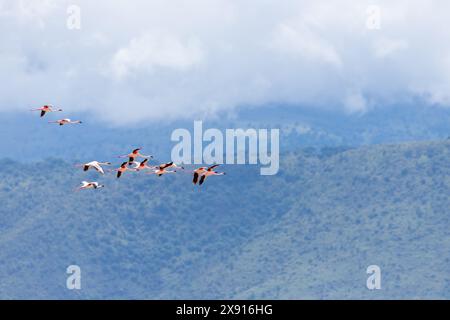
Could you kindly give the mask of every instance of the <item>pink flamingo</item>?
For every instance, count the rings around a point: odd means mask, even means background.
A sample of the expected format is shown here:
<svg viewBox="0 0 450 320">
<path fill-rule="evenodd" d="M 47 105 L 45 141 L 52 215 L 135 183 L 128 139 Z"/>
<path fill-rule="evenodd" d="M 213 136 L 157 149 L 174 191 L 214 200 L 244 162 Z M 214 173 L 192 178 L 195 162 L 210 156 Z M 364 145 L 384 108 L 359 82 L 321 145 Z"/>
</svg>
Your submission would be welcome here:
<svg viewBox="0 0 450 320">
<path fill-rule="evenodd" d="M 41 111 L 40 116 L 41 117 L 45 116 L 46 113 L 51 112 L 57 112 L 64 111 L 61 109 L 57 109 L 52 105 L 51 105 L 47 104 L 49 105 L 44 105 L 43 107 L 35 109 L 31 109 L 30 111 Z"/>
<path fill-rule="evenodd" d="M 140 152 L 139 151 L 143 148 L 139 147 L 141 148 L 134 149 L 131 153 L 123 155 L 117 156 L 120 158 L 129 158 L 129 160 L 128 162 L 130 163 L 134 162 L 137 157 L 145 158 L 149 159 L 154 157 L 150 155 L 148 155 L 148 156 L 140 154 Z"/>
<path fill-rule="evenodd" d="M 55 121 L 49 121 L 49 123 L 56 123 L 60 125 L 61 126 L 68 124 L 80 124 L 83 122 L 79 120 L 73 120 L 66 118 L 67 119 L 62 119 Z"/>
<path fill-rule="evenodd" d="M 226 175 L 225 174 L 224 172 L 217 172 L 213 170 L 215 168 L 219 166 L 220 165 L 214 165 L 208 168 L 202 173 L 201 174 L 200 178 L 199 185 L 202 185 L 207 177 L 212 176 Z M 195 175 L 194 178 L 195 180 Z"/>
<path fill-rule="evenodd" d="M 82 181 L 80 187 L 76 189 L 76 191 L 80 190 L 89 189 L 95 189 L 102 188 L 105 186 L 96 182 L 92 182 Z"/>
</svg>

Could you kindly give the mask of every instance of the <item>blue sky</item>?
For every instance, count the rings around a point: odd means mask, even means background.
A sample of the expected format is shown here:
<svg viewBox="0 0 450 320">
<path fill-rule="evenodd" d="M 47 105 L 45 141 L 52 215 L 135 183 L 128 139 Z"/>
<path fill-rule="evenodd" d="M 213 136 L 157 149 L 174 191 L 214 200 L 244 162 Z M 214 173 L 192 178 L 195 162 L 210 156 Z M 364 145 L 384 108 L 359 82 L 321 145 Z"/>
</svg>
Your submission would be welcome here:
<svg viewBox="0 0 450 320">
<path fill-rule="evenodd" d="M 220 110 L 231 114 L 238 108 L 246 106 L 262 106 L 273 103 L 337 109 L 346 113 L 362 113 L 386 104 L 394 105 L 418 96 L 430 105 L 449 106 L 450 62 L 450 31 L 447 26 L 450 3 L 443 1 L 300 1 L 296 0 L 272 1 L 212 1 L 208 0 L 180 1 L 106 1 L 0 0 L 0 24 L 2 41 L 0 45 L 0 81 L 4 84 L 0 90 L 0 111 L 21 111 L 50 102 L 71 111 L 90 111 L 97 119 L 117 125 L 130 125 L 138 121 L 159 121 L 183 118 L 214 117 Z M 81 30 L 69 30 L 66 25 L 69 15 L 67 10 L 70 5 L 77 5 L 81 10 Z M 370 8 L 375 5 L 379 10 L 379 29 L 368 29 L 367 22 L 374 16 Z"/>
</svg>

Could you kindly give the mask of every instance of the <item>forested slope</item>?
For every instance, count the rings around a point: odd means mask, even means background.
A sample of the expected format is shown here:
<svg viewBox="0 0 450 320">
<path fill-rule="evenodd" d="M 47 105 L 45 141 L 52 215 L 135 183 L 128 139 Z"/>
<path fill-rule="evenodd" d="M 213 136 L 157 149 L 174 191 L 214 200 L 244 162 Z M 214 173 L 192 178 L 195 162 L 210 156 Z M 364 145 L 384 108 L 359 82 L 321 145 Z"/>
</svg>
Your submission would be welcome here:
<svg viewBox="0 0 450 320">
<path fill-rule="evenodd" d="M 227 176 L 210 178 L 201 189 L 193 186 L 187 173 L 160 177 L 129 173 L 119 180 L 110 175 L 100 179 L 95 172 L 84 173 L 73 168 L 73 164 L 55 159 L 27 164 L 5 159 L 0 164 L 0 298 L 349 298 L 450 298 L 450 199 L 450 141 L 373 146 L 356 149 L 313 153 L 301 151 L 282 155 L 280 173 L 275 176 L 260 176 L 258 167 L 251 166 L 224 166 Z M 76 264 L 82 268 L 82 288 L 79 292 L 65 289 L 66 266 Z M 382 291 L 372 292 L 366 289 L 366 267 L 373 263 L 382 268 Z M 99 180 L 107 186 L 103 189 L 73 192 L 73 188 L 82 180 Z"/>
</svg>

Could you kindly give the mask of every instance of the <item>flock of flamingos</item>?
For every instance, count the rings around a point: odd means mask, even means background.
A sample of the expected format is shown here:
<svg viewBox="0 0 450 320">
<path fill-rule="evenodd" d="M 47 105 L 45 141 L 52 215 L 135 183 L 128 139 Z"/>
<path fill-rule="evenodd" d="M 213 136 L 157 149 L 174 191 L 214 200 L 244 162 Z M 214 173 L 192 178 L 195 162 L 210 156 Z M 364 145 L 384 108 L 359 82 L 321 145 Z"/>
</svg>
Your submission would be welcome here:
<svg viewBox="0 0 450 320">
<path fill-rule="evenodd" d="M 128 158 L 128 160 L 122 163 L 117 169 L 107 170 L 109 172 L 116 172 L 116 177 L 119 178 L 127 171 L 136 171 L 134 172 L 144 171 L 148 174 L 153 174 L 160 176 L 171 173 L 176 173 L 178 169 L 185 170 L 183 166 L 179 166 L 172 162 L 165 163 L 157 165 L 149 165 L 148 161 L 154 157 L 150 155 L 144 155 L 140 153 L 141 148 L 136 148 L 131 153 L 118 156 L 118 158 Z M 207 167 L 208 166 L 202 166 L 192 171 L 194 184 L 202 185 L 207 177 L 221 175 L 225 175 L 225 173 L 215 171 L 215 168 L 219 166 L 218 164 Z M 106 171 L 101 167 L 112 165 L 112 162 L 106 162 L 93 161 L 82 164 L 76 164 L 75 166 L 83 168 L 84 172 L 90 169 L 94 169 L 101 174 L 104 175 Z M 56 108 L 52 105 L 45 105 L 40 108 L 30 110 L 33 111 L 40 111 L 40 117 L 44 117 L 47 113 L 54 112 L 60 112 L 64 110 Z M 97 189 L 105 186 L 95 181 L 90 182 L 86 181 L 82 181 L 80 186 L 75 190 L 92 189 Z M 69 124 L 81 124 L 83 121 L 66 118 L 54 121 L 49 121 L 49 123 L 54 123 L 63 126 Z M 138 158 L 142 158 L 142 161 L 137 161 Z"/>
</svg>

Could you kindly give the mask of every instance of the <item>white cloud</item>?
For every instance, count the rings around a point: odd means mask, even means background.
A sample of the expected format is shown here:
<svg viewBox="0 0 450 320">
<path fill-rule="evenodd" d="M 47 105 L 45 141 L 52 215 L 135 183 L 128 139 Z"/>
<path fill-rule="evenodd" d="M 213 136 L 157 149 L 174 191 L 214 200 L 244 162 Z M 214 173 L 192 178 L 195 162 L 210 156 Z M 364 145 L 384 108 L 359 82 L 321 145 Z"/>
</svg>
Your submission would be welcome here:
<svg viewBox="0 0 450 320">
<path fill-rule="evenodd" d="M 392 54 L 396 53 L 400 51 L 408 48 L 408 44 L 405 40 L 401 39 L 400 40 L 385 38 L 380 38 L 373 42 L 375 54 L 376 56 L 381 58 L 386 57 Z"/>
<path fill-rule="evenodd" d="M 160 67 L 184 71 L 201 62 L 203 58 L 203 54 L 199 42 L 194 39 L 188 39 L 185 44 L 175 37 L 167 34 L 153 33 L 132 39 L 129 45 L 118 50 L 114 55 L 112 62 L 112 68 L 115 75 L 120 78 L 125 76 L 132 72 L 137 72 L 143 69 L 149 71 L 155 67 Z"/>
<path fill-rule="evenodd" d="M 213 116 L 220 111 L 232 111 L 239 107 L 264 105 L 272 103 L 305 105 L 318 108 L 337 108 L 345 112 L 360 112 L 377 106 L 417 95 L 427 97 L 431 103 L 450 104 L 449 41 L 450 29 L 446 28 L 450 3 L 420 0 L 376 1 L 381 13 L 380 30 L 371 30 L 366 27 L 367 8 L 374 1 L 310 1 L 290 0 L 280 1 L 260 0 L 240 1 L 236 0 L 148 1 L 141 0 L 91 1 L 86 0 L 34 1 L 0 0 L 0 82 L 0 110 L 27 110 L 30 106 L 53 102 L 70 110 L 89 110 L 102 119 L 118 124 L 138 121 Z M 66 29 L 67 7 L 73 3 L 81 7 L 81 30 Z"/>
<path fill-rule="evenodd" d="M 350 113 L 363 113 L 367 111 L 368 106 L 366 100 L 360 92 L 356 92 L 358 93 L 351 93 L 346 96 L 344 103 L 346 110 Z"/>
<path fill-rule="evenodd" d="M 296 28 L 283 23 L 277 27 L 273 37 L 273 47 L 287 53 L 291 53 L 300 57 L 301 58 L 316 60 L 327 62 L 336 67 L 341 66 L 341 61 L 339 56 L 333 46 L 320 38 L 305 26 L 301 26 Z"/>
<path fill-rule="evenodd" d="M 57 6 L 57 0 L 17 0 L 13 1 L 9 0 L 0 0 L 0 17 L 13 17 L 18 21 L 22 23 L 32 23 L 42 28 L 45 26 L 45 20 L 52 12 Z"/>
</svg>

